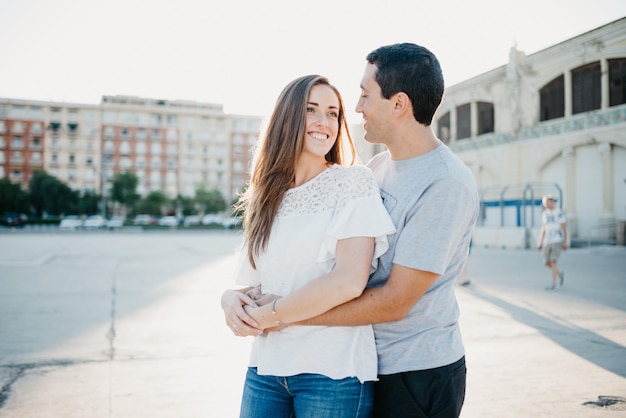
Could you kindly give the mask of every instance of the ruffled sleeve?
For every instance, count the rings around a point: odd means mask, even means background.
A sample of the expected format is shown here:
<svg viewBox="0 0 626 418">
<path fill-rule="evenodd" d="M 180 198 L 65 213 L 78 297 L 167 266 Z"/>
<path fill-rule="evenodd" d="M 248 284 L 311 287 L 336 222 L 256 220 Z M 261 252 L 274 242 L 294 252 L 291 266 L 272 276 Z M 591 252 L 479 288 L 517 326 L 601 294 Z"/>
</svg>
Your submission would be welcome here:
<svg viewBox="0 0 626 418">
<path fill-rule="evenodd" d="M 387 235 L 395 233 L 395 227 L 381 199 L 379 190 L 372 173 L 368 168 L 360 166 L 346 168 L 341 184 L 341 189 L 337 191 L 342 197 L 336 209 L 332 220 L 328 228 L 316 262 L 325 264 L 326 270 L 330 271 L 335 264 L 337 241 L 343 239 L 362 236 L 375 237 L 375 248 L 371 271 L 376 270 L 378 263 L 378 258 L 387 251 L 389 247 Z"/>
<path fill-rule="evenodd" d="M 243 245 L 242 249 L 236 254 L 237 259 L 235 269 L 233 276 L 233 279 L 236 284 L 247 286 L 256 286 L 260 284 L 260 280 L 256 269 L 253 268 L 249 260 L 248 255 L 247 246 Z"/>
</svg>

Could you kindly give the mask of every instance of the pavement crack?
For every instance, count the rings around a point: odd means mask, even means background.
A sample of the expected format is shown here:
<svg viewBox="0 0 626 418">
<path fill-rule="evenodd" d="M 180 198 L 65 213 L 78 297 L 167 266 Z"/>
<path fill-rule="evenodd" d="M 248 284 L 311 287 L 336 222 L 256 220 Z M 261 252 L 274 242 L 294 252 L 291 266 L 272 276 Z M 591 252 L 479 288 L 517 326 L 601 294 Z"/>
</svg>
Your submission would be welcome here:
<svg viewBox="0 0 626 418">
<path fill-rule="evenodd" d="M 106 336 L 109 343 L 108 362 L 109 360 L 109 417 L 113 416 L 113 404 L 112 397 L 113 389 L 112 385 L 113 373 L 113 360 L 115 360 L 115 348 L 116 326 L 116 311 L 117 291 L 116 286 L 117 276 L 119 269 L 120 261 L 118 258 L 111 279 L 111 293 L 110 326 Z"/>
<path fill-rule="evenodd" d="M 82 363 L 90 362 L 88 361 L 60 360 L 54 360 L 52 361 L 7 365 L 0 366 L 10 370 L 10 377 L 7 382 L 0 389 L 0 409 L 2 408 L 10 396 L 13 385 L 20 379 L 25 376 L 28 371 L 40 368 L 49 367 L 64 367 Z"/>
<path fill-rule="evenodd" d="M 116 308 L 117 294 L 116 283 L 117 275 L 119 267 L 119 259 L 116 264 L 112 275 L 111 282 L 111 297 L 110 320 L 110 324 L 109 329 L 106 335 L 109 345 L 108 356 L 109 360 L 114 360 L 115 356 L 115 348 L 116 326 Z"/>
</svg>

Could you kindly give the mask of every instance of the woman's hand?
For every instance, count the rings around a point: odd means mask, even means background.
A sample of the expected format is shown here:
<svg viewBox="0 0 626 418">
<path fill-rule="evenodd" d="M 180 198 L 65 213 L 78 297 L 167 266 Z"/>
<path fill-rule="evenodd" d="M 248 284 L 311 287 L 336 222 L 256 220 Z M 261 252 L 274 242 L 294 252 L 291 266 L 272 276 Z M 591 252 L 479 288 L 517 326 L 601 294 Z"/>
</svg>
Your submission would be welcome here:
<svg viewBox="0 0 626 418">
<path fill-rule="evenodd" d="M 224 312 L 226 324 L 236 336 L 254 336 L 262 334 L 262 329 L 259 329 L 256 321 L 245 311 L 244 307 L 248 306 L 252 307 L 256 307 L 257 303 L 249 296 L 245 292 L 234 290 L 226 290 L 222 296 L 221 301 L 221 306 Z"/>
</svg>

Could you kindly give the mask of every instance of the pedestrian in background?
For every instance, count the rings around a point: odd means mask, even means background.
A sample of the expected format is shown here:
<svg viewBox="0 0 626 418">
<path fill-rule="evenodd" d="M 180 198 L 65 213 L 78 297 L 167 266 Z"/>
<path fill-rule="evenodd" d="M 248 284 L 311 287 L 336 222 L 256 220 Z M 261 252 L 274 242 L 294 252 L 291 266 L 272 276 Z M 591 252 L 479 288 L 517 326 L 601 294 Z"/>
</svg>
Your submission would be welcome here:
<svg viewBox="0 0 626 418">
<path fill-rule="evenodd" d="M 557 263 L 562 251 L 568 249 L 566 219 L 564 213 L 560 208 L 556 208 L 554 199 L 552 195 L 546 194 L 542 199 L 544 210 L 542 214 L 542 225 L 538 240 L 537 248 L 542 250 L 545 265 L 551 269 L 551 283 L 545 290 L 554 290 L 557 286 L 557 277 L 560 287 L 564 284 L 565 271 L 559 270 Z"/>
</svg>

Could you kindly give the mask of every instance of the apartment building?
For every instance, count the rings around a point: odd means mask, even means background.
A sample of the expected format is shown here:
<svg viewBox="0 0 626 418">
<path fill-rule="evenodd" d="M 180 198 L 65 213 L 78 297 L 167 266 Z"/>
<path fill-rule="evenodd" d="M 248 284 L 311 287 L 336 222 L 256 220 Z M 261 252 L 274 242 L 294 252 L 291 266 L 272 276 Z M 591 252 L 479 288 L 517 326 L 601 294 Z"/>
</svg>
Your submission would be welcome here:
<svg viewBox="0 0 626 418">
<path fill-rule="evenodd" d="M 614 239 L 619 232 L 619 224 L 626 220 L 626 17 L 527 56 L 513 46 L 507 64 L 447 88 L 443 102 L 435 115 L 434 128 L 441 139 L 472 169 L 479 187 L 483 206 L 479 226 L 491 229 L 502 236 L 507 228 L 517 229 L 516 236 L 523 240 L 525 230 L 536 230 L 540 225 L 540 198 L 545 193 L 552 193 L 566 212 L 571 237 L 586 239 Z M 533 245 L 532 239 L 526 233 L 526 245 Z"/>
<path fill-rule="evenodd" d="M 7 177 L 26 188 L 33 172 L 42 169 L 81 192 L 106 190 L 115 174 L 128 170 L 134 172 L 139 178 L 138 192 L 143 195 L 155 190 L 161 190 L 172 198 L 178 195 L 193 196 L 197 188 L 218 189 L 228 201 L 235 197 L 245 184 L 251 156 L 251 149 L 258 136 L 261 117 L 226 115 L 221 105 L 178 100 L 163 100 L 126 96 L 103 96 L 101 103 L 95 105 L 8 99 L 0 98 L 0 177 Z"/>
</svg>

